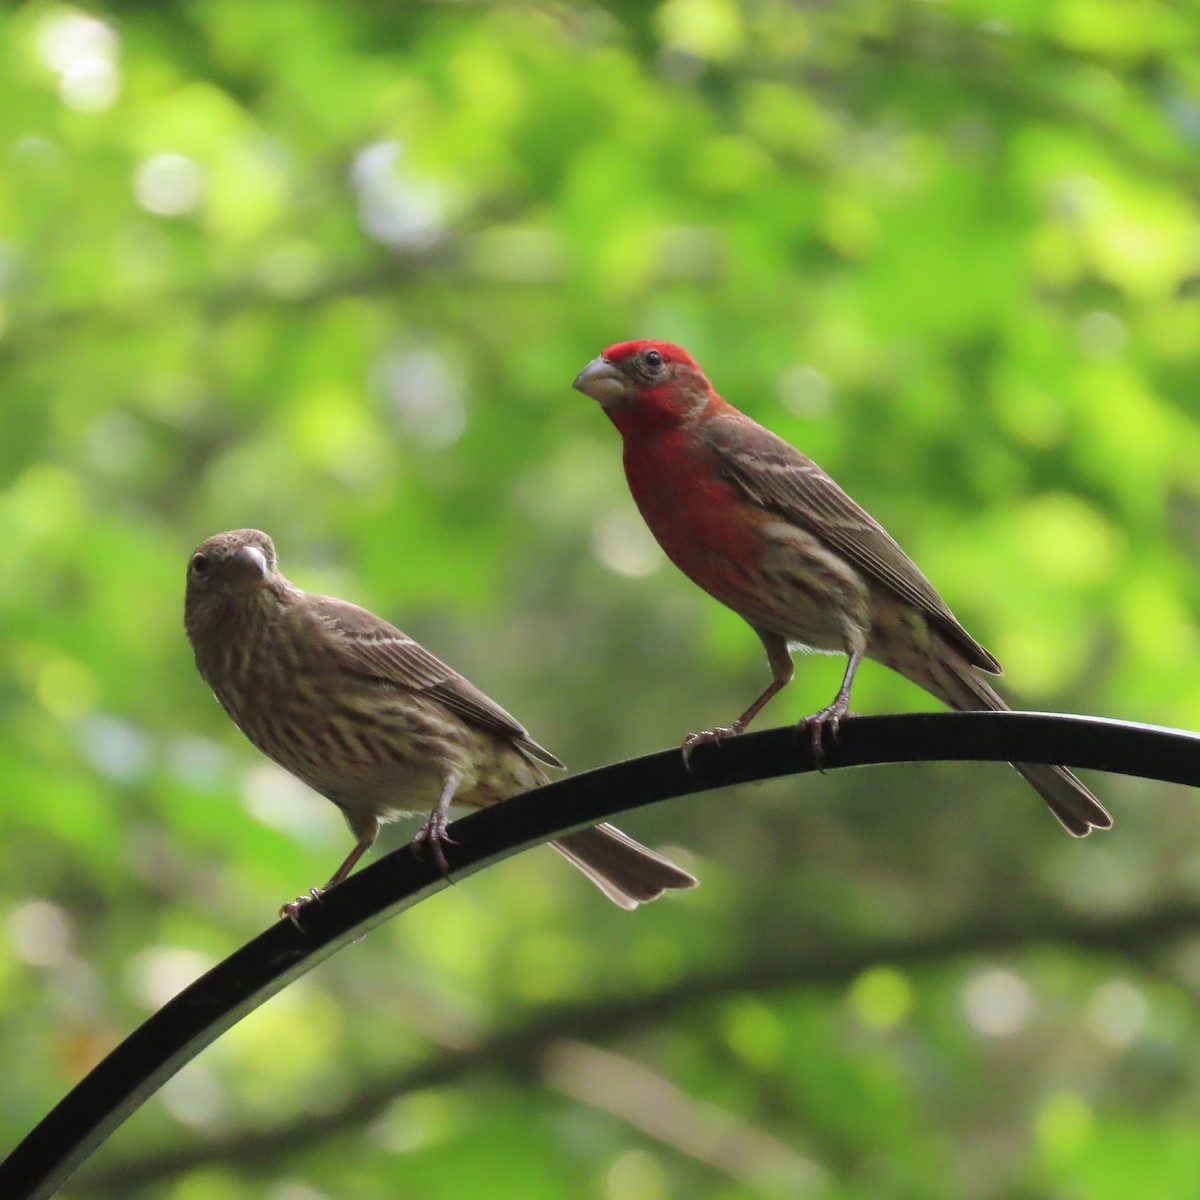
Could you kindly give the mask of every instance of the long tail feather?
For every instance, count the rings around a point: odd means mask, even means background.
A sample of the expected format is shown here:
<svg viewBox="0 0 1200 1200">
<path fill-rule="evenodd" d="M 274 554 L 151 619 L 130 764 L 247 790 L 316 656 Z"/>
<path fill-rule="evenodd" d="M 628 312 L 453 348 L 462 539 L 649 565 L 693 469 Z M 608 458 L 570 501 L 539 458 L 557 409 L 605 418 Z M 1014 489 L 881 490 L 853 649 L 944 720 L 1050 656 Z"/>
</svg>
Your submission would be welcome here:
<svg viewBox="0 0 1200 1200">
<path fill-rule="evenodd" d="M 626 835 L 612 825 L 602 825 L 565 836 L 550 844 L 587 876 L 613 902 L 628 910 L 636 909 L 639 904 L 656 899 L 666 890 L 691 888 L 698 884 L 696 878 Z"/>
<path fill-rule="evenodd" d="M 1084 784 L 1065 767 L 1055 765 L 1012 763 L 1014 767 L 1041 796 L 1065 830 L 1076 838 L 1086 836 L 1094 829 L 1109 829 L 1113 823 L 1110 814 Z M 937 662 L 936 677 L 914 680 L 956 709 L 1007 711 L 1009 706 L 990 684 L 962 661 L 947 655 Z"/>
</svg>

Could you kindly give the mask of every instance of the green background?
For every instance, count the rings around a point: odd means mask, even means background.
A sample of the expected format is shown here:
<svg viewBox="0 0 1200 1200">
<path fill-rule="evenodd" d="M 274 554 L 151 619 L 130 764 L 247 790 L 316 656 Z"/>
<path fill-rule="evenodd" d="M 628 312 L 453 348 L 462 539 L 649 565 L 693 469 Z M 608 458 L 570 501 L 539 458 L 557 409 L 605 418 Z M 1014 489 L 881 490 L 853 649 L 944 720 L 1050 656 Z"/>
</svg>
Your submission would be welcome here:
<svg viewBox="0 0 1200 1200">
<path fill-rule="evenodd" d="M 850 0 L 812 7 L 772 0 L 537 5 L 202 0 L 87 8 L 14 3 L 0 13 L 0 1091 L 0 1148 L 13 1144 L 101 1055 L 179 989 L 269 923 L 281 901 L 326 877 L 351 844 L 336 812 L 245 745 L 196 675 L 180 625 L 185 561 L 203 536 L 246 524 L 270 531 L 291 579 L 379 610 L 477 682 L 576 770 L 676 744 L 685 732 L 732 718 L 769 678 L 756 637 L 665 563 L 628 500 L 615 431 L 570 380 L 608 342 L 648 335 L 686 344 L 726 397 L 815 457 L 899 538 L 976 636 L 1005 662 L 1017 704 L 1200 728 L 1200 427 L 1196 421 L 1200 333 L 1200 7 L 1184 0 Z M 1200 818 L 1191 790 L 1125 778 L 1095 779 L 1117 830 L 1072 843 L 1018 778 L 999 766 L 913 766 L 848 772 L 696 797 L 632 815 L 626 827 L 698 873 L 702 887 L 626 915 L 544 849 L 505 862 L 381 928 L 266 1005 L 172 1080 L 78 1175 L 67 1196 L 217 1200 L 863 1197 L 1192 1198 L 1200 1168 Z M 761 723 L 793 721 L 833 696 L 842 662 L 811 657 Z M 927 708 L 927 696 L 870 664 L 854 690 L 857 711 Z"/>
</svg>

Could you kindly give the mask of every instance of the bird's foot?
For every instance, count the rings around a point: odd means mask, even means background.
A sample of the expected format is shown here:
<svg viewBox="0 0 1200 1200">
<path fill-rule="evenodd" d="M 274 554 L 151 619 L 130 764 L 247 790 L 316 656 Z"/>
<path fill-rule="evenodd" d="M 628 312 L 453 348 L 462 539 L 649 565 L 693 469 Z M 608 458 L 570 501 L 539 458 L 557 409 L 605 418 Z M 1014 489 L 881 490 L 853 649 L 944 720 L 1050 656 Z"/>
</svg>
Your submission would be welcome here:
<svg viewBox="0 0 1200 1200">
<path fill-rule="evenodd" d="M 824 747 L 823 738 L 828 734 L 830 742 L 837 743 L 842 717 L 855 715 L 850 711 L 850 704 L 843 700 L 837 700 L 823 708 L 819 708 L 809 716 L 803 716 L 796 723 L 796 733 L 808 732 L 812 750 L 812 756 L 817 765 L 817 770 L 824 770 Z"/>
<path fill-rule="evenodd" d="M 735 722 L 730 725 L 716 727 L 712 729 L 690 734 L 683 740 L 682 747 L 683 762 L 686 770 L 691 771 L 690 762 L 691 756 L 696 747 L 705 743 L 715 743 L 719 745 L 721 741 L 727 738 L 739 735 L 744 731 L 744 726 L 739 722 Z"/>
<path fill-rule="evenodd" d="M 435 811 L 430 816 L 427 822 L 412 839 L 412 844 L 416 853 L 422 857 L 426 847 L 430 848 L 435 861 L 443 873 L 448 875 L 450 869 L 443 850 L 443 845 L 457 845 L 458 841 L 448 836 L 446 831 L 448 822 L 447 814 Z"/>
<path fill-rule="evenodd" d="M 294 900 L 283 905 L 279 911 L 279 919 L 288 918 L 298 930 L 303 932 L 299 919 L 300 912 L 308 905 L 322 900 L 325 893 L 324 888 L 312 887 L 307 895 L 298 897 Z"/>
<path fill-rule="evenodd" d="M 833 703 L 800 720 L 795 727 L 797 734 L 807 732 L 809 736 L 814 760 L 818 770 L 823 770 L 824 754 L 823 738 L 826 734 L 833 743 L 837 742 L 842 718 L 855 716 L 848 708 L 848 702 L 836 699 Z"/>
</svg>

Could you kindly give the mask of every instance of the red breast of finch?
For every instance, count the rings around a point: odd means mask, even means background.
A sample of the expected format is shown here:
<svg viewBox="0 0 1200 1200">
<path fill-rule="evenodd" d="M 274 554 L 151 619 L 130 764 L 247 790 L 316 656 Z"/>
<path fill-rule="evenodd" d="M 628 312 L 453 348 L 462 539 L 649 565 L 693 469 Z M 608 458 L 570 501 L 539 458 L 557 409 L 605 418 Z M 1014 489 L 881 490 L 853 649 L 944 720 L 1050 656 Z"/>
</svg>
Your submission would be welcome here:
<svg viewBox="0 0 1200 1200">
<path fill-rule="evenodd" d="M 443 869 L 448 807 L 481 808 L 540 785 L 547 779 L 542 767 L 562 768 L 560 761 L 533 740 L 519 722 L 468 681 L 387 621 L 349 602 L 301 591 L 279 572 L 272 538 L 257 530 L 239 530 L 211 536 L 194 550 L 187 568 L 185 625 L 199 672 L 232 720 L 258 749 L 340 808 L 357 843 L 324 887 L 283 907 L 282 913 L 295 918 L 301 906 L 343 880 L 376 839 L 381 824 L 415 812 L 431 812 L 414 842 L 428 846 Z M 630 910 L 670 889 L 693 887 L 695 878 L 609 825 L 603 824 L 551 843 L 615 903 Z"/>
<path fill-rule="evenodd" d="M 579 373 L 573 387 L 598 401 L 623 438 L 626 477 L 641 514 L 668 557 L 695 583 L 745 619 L 763 642 L 772 674 L 771 684 L 731 725 L 687 736 L 685 756 L 698 744 L 740 733 L 793 676 L 792 648 L 844 653 L 849 659 L 841 686 L 832 703 L 804 720 L 819 754 L 822 727 L 834 732 L 847 711 L 854 675 L 864 656 L 884 663 L 955 709 L 1004 710 L 1009 706 L 976 670 L 1001 674 L 999 662 L 975 641 L 896 541 L 809 458 L 726 402 L 686 351 L 670 343 L 640 340 L 613 344 Z M 1089 790 L 1064 767 L 1035 764 L 1012 764 L 1039 793 L 1067 831 L 1078 837 L 1112 825 L 1111 817 Z"/>
</svg>

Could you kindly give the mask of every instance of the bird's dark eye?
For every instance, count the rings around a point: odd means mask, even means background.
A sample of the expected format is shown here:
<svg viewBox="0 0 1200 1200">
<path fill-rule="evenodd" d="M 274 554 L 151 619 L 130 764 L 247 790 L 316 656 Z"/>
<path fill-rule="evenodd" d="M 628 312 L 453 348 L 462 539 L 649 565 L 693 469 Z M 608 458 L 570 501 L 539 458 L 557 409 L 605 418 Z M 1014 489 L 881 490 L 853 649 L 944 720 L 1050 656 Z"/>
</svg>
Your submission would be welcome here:
<svg viewBox="0 0 1200 1200">
<path fill-rule="evenodd" d="M 208 556 L 203 553 L 196 553 L 191 560 L 191 569 L 193 574 L 199 575 L 203 575 L 207 572 L 209 565 L 209 561 Z"/>
<path fill-rule="evenodd" d="M 644 364 L 655 371 L 662 366 L 664 362 L 663 354 L 656 350 L 652 349 L 645 352 L 643 358 Z"/>
</svg>

